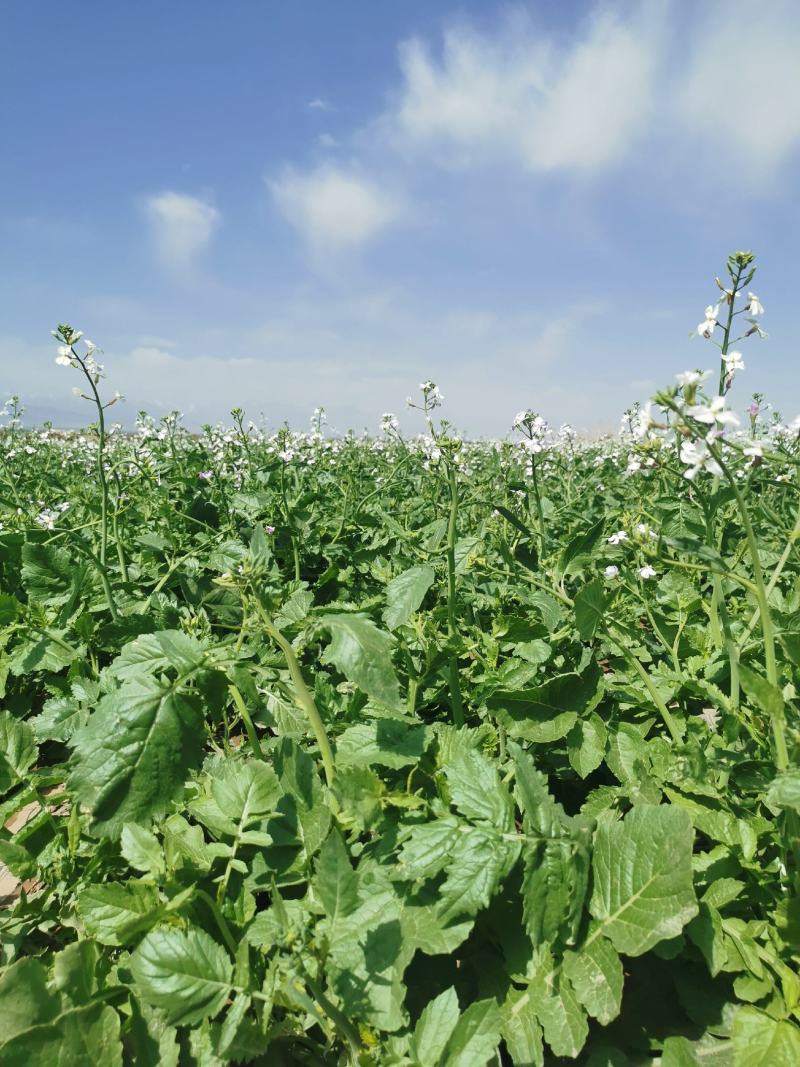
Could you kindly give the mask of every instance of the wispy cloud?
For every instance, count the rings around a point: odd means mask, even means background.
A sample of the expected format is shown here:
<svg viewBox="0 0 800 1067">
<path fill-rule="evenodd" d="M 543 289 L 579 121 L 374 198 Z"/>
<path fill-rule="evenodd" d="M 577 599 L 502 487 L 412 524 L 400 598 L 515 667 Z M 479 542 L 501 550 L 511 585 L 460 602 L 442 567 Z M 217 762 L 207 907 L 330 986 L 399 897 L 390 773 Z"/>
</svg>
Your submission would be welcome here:
<svg viewBox="0 0 800 1067">
<path fill-rule="evenodd" d="M 288 170 L 279 178 L 268 180 L 268 185 L 277 206 L 288 222 L 300 232 L 312 252 L 322 254 L 360 247 L 373 240 L 384 230 L 403 215 L 403 204 L 398 196 L 362 174 L 327 164 L 307 172 Z"/>
<path fill-rule="evenodd" d="M 604 12 L 584 24 L 576 41 L 564 47 L 536 33 L 531 25 L 519 19 L 491 35 L 462 25 L 446 28 L 441 56 L 434 55 L 428 45 L 416 37 L 400 47 L 402 86 L 383 124 L 404 144 L 430 151 L 444 164 L 463 167 L 486 162 L 511 161 L 528 171 L 567 169 L 592 172 L 619 164 L 644 128 L 651 105 L 660 55 L 654 17 L 622 20 Z"/>
<path fill-rule="evenodd" d="M 775 0 L 760 7 L 755 18 L 752 6 L 738 0 L 704 6 L 691 36 L 692 44 L 683 72 L 676 80 L 675 117 L 691 137 L 698 168 L 708 171 L 718 180 L 741 182 L 743 178 L 755 184 L 770 180 L 800 144 L 800 9 L 794 0 Z"/>
<path fill-rule="evenodd" d="M 335 110 L 332 104 L 324 98 L 317 97 L 307 102 L 306 107 L 309 110 L 313 111 L 330 112 Z"/>
<path fill-rule="evenodd" d="M 171 191 L 151 196 L 146 200 L 145 207 L 156 251 L 163 265 L 179 274 L 191 271 L 199 255 L 208 244 L 221 219 L 220 212 L 208 202 L 199 198 Z"/>
</svg>

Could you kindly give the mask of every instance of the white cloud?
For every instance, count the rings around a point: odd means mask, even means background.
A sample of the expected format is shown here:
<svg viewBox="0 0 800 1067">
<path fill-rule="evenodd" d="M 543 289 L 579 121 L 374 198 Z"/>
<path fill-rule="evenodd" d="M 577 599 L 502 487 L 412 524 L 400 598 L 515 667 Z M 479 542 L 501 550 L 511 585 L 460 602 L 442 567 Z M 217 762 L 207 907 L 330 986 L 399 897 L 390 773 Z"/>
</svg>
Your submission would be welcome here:
<svg viewBox="0 0 800 1067">
<path fill-rule="evenodd" d="M 676 79 L 675 115 L 692 136 L 697 165 L 710 170 L 716 178 L 725 173 L 726 182 L 743 176 L 760 181 L 768 179 L 800 143 L 800 10 L 795 0 L 772 0 L 754 12 L 752 5 L 731 1 L 706 7 L 692 34 L 693 47 L 682 75 Z"/>
<path fill-rule="evenodd" d="M 168 191 L 148 198 L 145 206 L 158 256 L 165 266 L 180 273 L 185 273 L 193 267 L 197 257 L 207 245 L 220 222 L 220 212 L 204 200 L 183 194 Z"/>
<path fill-rule="evenodd" d="M 316 97 L 308 102 L 305 107 L 309 110 L 315 110 L 325 112 L 330 112 L 335 110 L 329 101 L 319 97 Z"/>
<path fill-rule="evenodd" d="M 461 26 L 445 30 L 443 53 L 437 60 L 418 38 L 401 45 L 400 60 L 404 83 L 387 124 L 408 145 L 432 148 L 442 162 L 458 166 L 509 158 L 529 171 L 547 171 L 562 168 L 591 171 L 619 164 L 644 127 L 651 105 L 659 54 L 655 21 L 648 5 L 641 19 L 620 20 L 603 13 L 583 26 L 578 40 L 566 47 L 536 36 L 529 25 L 517 25 L 492 36 Z"/>
<path fill-rule="evenodd" d="M 287 220 L 300 232 L 312 250 L 323 253 L 361 246 L 374 239 L 383 230 L 402 216 L 403 210 L 400 199 L 371 179 L 332 165 L 323 165 L 307 174 L 289 170 L 280 178 L 268 182 L 274 201 Z"/>
</svg>

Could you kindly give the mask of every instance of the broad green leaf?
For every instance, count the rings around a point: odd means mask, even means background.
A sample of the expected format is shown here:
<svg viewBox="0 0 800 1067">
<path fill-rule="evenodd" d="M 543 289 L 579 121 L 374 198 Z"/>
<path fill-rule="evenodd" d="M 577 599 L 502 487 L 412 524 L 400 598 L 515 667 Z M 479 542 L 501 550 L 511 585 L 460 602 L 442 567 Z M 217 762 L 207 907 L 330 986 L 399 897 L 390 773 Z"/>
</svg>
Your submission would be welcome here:
<svg viewBox="0 0 800 1067">
<path fill-rule="evenodd" d="M 605 523 L 605 519 L 601 519 L 587 529 L 577 534 L 565 547 L 562 551 L 559 558 L 558 570 L 565 575 L 577 570 L 582 562 L 592 551 L 602 536 Z"/>
<path fill-rule="evenodd" d="M 442 1067 L 484 1067 L 494 1055 L 500 1039 L 501 1013 L 495 1000 L 482 1000 L 471 1003 L 459 1018 L 447 1042 L 440 1062 Z"/>
<path fill-rule="evenodd" d="M 459 1004 L 455 989 L 451 987 L 440 994 L 426 1005 L 418 1020 L 411 1042 L 412 1053 L 420 1067 L 430 1064 L 441 1064 L 444 1050 L 459 1018 Z"/>
<path fill-rule="evenodd" d="M 253 760 L 243 761 L 228 759 L 212 781 L 212 794 L 223 815 L 243 827 L 274 810 L 282 792 L 277 775 L 273 769 L 264 762 Z"/>
<path fill-rule="evenodd" d="M 0 1040 L 6 1041 L 33 1026 L 50 1022 L 59 1012 L 59 998 L 48 990 L 46 970 L 38 960 L 31 958 L 22 958 L 9 967 L 0 976 Z"/>
<path fill-rule="evenodd" d="M 18 780 L 22 779 L 37 759 L 38 752 L 33 731 L 29 724 L 16 718 L 8 711 L 1 711 L 0 716 L 0 752 Z"/>
<path fill-rule="evenodd" d="M 513 828 L 513 808 L 508 788 L 501 781 L 497 767 L 485 756 L 477 750 L 465 748 L 455 752 L 444 764 L 443 769 L 448 781 L 452 802 L 464 816 L 473 821 L 488 823 L 499 831 L 508 832 Z"/>
<path fill-rule="evenodd" d="M 205 648 L 197 639 L 177 630 L 140 635 L 125 646 L 120 654 L 113 662 L 110 669 L 113 674 L 122 681 L 129 679 L 141 679 L 144 674 L 150 674 L 172 668 L 178 671 L 179 675 L 186 675 L 203 664 L 205 657 Z"/>
<path fill-rule="evenodd" d="M 594 888 L 589 910 L 619 953 L 638 957 L 663 940 L 677 936 L 698 911 L 692 880 L 693 829 L 688 812 L 669 806 L 640 805 L 631 810 L 621 822 L 599 824 L 595 836 L 593 860 Z"/>
<path fill-rule="evenodd" d="M 75 577 L 81 578 L 85 568 L 80 567 L 76 568 L 74 556 L 67 549 L 53 545 L 28 542 L 22 546 L 22 559 L 21 576 L 30 601 L 56 605 L 65 603 L 69 599 Z"/>
<path fill-rule="evenodd" d="M 574 606 L 575 620 L 579 635 L 582 641 L 589 641 L 602 624 L 609 597 L 605 584 L 602 579 L 594 579 L 579 590 L 574 599 Z"/>
<path fill-rule="evenodd" d="M 575 1058 L 584 1046 L 588 1035 L 588 1025 L 586 1015 L 579 1003 L 568 979 L 564 974 L 555 974 L 550 967 L 541 967 L 528 988 L 528 993 L 544 1032 L 544 1036 L 554 1055 Z"/>
<path fill-rule="evenodd" d="M 366 614 L 323 614 L 319 619 L 319 625 L 330 632 L 331 641 L 323 656 L 323 662 L 332 664 L 361 690 L 376 701 L 396 710 L 402 710 L 399 682 L 391 658 L 393 643 L 390 635 L 379 629 Z"/>
<path fill-rule="evenodd" d="M 428 590 L 435 580 L 435 571 L 428 565 L 420 565 L 409 568 L 390 581 L 386 589 L 386 598 L 387 604 L 382 616 L 385 626 L 391 631 L 408 621 L 412 614 L 418 610 Z"/>
<path fill-rule="evenodd" d="M 77 910 L 90 936 L 104 945 L 116 946 L 129 944 L 135 941 L 141 933 L 153 926 L 162 913 L 158 890 L 153 886 L 137 881 L 125 883 L 110 883 L 85 887 L 77 896 Z"/>
<path fill-rule="evenodd" d="M 66 1011 L 50 1023 L 27 1030 L 0 1046 L 0 1062 L 28 1067 L 85 1067 L 90 1064 L 94 1067 L 122 1067 L 122 1045 L 120 1039 L 120 1019 L 116 1011 L 111 1007 L 96 1003 Z"/>
<path fill-rule="evenodd" d="M 224 949 L 201 929 L 192 928 L 186 931 L 171 929 L 153 930 L 145 937 L 132 956 L 130 965 L 136 989 L 145 1002 L 162 1010 L 171 1025 L 191 1025 L 218 1014 L 224 1006 L 231 992 L 232 964 Z"/>
<path fill-rule="evenodd" d="M 487 705 L 512 736 L 538 743 L 550 743 L 567 736 L 579 717 L 587 714 L 593 708 L 598 689 L 600 670 L 594 664 L 582 674 L 571 673 L 554 677 L 529 690 L 495 692 L 487 701 Z"/>
<path fill-rule="evenodd" d="M 349 857 L 340 833 L 334 828 L 320 851 L 313 887 L 323 906 L 333 928 L 340 919 L 350 916 L 358 905 L 358 878 L 350 863 Z"/>
<path fill-rule="evenodd" d="M 77 1007 L 89 1002 L 97 988 L 98 947 L 96 941 L 85 939 L 70 943 L 54 957 L 53 968 L 53 978 L 55 987 Z"/>
<path fill-rule="evenodd" d="M 542 1031 L 528 991 L 512 987 L 501 1008 L 502 1020 L 501 1032 L 506 1044 L 508 1052 L 515 1067 L 543 1067 L 544 1057 Z"/>
<path fill-rule="evenodd" d="M 396 719 L 381 718 L 370 722 L 357 724 L 347 728 L 336 740 L 336 765 L 347 766 L 378 765 L 396 769 L 416 764 L 424 753 L 429 743 L 430 731 L 425 725 L 412 725 Z"/>
<path fill-rule="evenodd" d="M 743 688 L 755 705 L 769 717 L 779 716 L 783 713 L 784 701 L 782 691 L 744 664 L 739 664 L 739 671 Z"/>
<path fill-rule="evenodd" d="M 164 873 L 165 863 L 162 849 L 156 837 L 150 830 L 133 823 L 127 823 L 122 827 L 120 846 L 122 854 L 134 869 L 149 874 L 154 877 Z"/>
<path fill-rule="evenodd" d="M 608 732 L 604 722 L 595 711 L 588 718 L 578 720 L 567 736 L 567 750 L 570 764 L 581 778 L 585 778 L 602 764 L 605 752 Z"/>
<path fill-rule="evenodd" d="M 622 965 L 618 955 L 610 942 L 599 936 L 576 952 L 568 951 L 564 954 L 563 971 L 570 982 L 578 1000 L 589 1015 L 606 1025 L 616 1018 L 620 1011 L 624 978 Z"/>
<path fill-rule="evenodd" d="M 795 1067 L 800 1061 L 800 1028 L 793 1022 L 774 1019 L 756 1007 L 747 1006 L 738 1008 L 733 1018 L 732 1037 L 735 1067 Z"/>
<path fill-rule="evenodd" d="M 800 814 L 800 772 L 795 770 L 789 770 L 778 776 L 771 782 L 766 795 L 766 801 L 769 806 L 775 809 L 789 809 Z"/>
<path fill-rule="evenodd" d="M 199 765 L 204 738 L 202 701 L 196 693 L 182 692 L 153 678 L 133 679 L 103 699 L 87 724 L 72 737 L 74 752 L 69 784 L 80 802 L 90 808 L 96 828 L 105 835 L 117 837 L 125 822 L 145 822 L 165 812 L 170 802 L 177 797 L 188 774 Z"/>
<path fill-rule="evenodd" d="M 518 842 L 505 839 L 493 830 L 475 827 L 461 829 L 454 837 L 447 869 L 447 876 L 440 890 L 440 913 L 443 918 L 454 918 L 460 915 L 473 915 L 486 906 L 512 868 L 519 854 L 520 846 Z"/>
</svg>

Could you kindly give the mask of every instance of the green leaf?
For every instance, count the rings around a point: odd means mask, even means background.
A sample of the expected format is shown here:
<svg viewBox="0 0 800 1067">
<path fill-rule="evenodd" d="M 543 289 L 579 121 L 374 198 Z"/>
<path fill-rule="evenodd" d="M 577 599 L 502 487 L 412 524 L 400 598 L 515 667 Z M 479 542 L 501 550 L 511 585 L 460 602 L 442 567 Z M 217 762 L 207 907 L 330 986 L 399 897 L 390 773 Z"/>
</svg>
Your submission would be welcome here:
<svg viewBox="0 0 800 1067">
<path fill-rule="evenodd" d="M 47 989 L 47 972 L 38 960 L 24 957 L 8 967 L 0 977 L 0 1017 L 2 1024 L 0 1039 L 6 1041 L 33 1026 L 46 1023 L 55 1018 L 59 1011 L 59 998 Z"/>
<path fill-rule="evenodd" d="M 778 776 L 771 782 L 766 795 L 766 803 L 774 809 L 791 810 L 800 814 L 800 771 L 790 770 Z"/>
<path fill-rule="evenodd" d="M 556 676 L 529 690 L 495 692 L 486 702 L 498 720 L 512 736 L 538 743 L 550 743 L 567 736 L 581 714 L 587 714 L 593 705 L 598 690 L 600 672 L 595 663 L 582 674 L 572 673 Z"/>
<path fill-rule="evenodd" d="M 21 780 L 37 759 L 38 753 L 33 730 L 27 723 L 17 719 L 8 711 L 1 711 L 0 716 L 0 753 L 4 758 L 16 777 Z"/>
<path fill-rule="evenodd" d="M 22 560 L 21 577 L 30 601 L 54 605 L 63 604 L 69 599 L 75 576 L 82 578 L 85 568 L 76 568 L 74 557 L 67 549 L 48 544 L 29 542 L 23 545 L 21 555 Z"/>
<path fill-rule="evenodd" d="M 543 1067 L 544 1057 L 541 1028 L 528 991 L 512 987 L 509 992 L 502 1006 L 502 1026 L 501 1031 L 509 1054 L 515 1067 Z"/>
<path fill-rule="evenodd" d="M 155 835 L 144 827 L 131 823 L 125 823 L 122 829 L 120 843 L 122 854 L 133 868 L 156 877 L 164 873 L 165 869 L 165 863 L 162 849 Z"/>
<path fill-rule="evenodd" d="M 313 887 L 323 906 L 333 928 L 340 919 L 347 917 L 353 913 L 358 905 L 358 878 L 352 867 L 342 838 L 338 830 L 334 829 L 322 847 L 317 863 L 316 876 L 313 881 Z"/>
<path fill-rule="evenodd" d="M 602 579 L 594 579 L 580 589 L 574 599 L 574 606 L 575 620 L 579 635 L 582 641 L 590 641 L 603 621 L 604 614 L 610 598 L 605 584 Z"/>
<path fill-rule="evenodd" d="M 605 753 L 608 732 L 604 722 L 594 711 L 588 718 L 578 720 L 567 735 L 567 750 L 570 764 L 579 776 L 584 779 L 602 764 Z"/>
<path fill-rule="evenodd" d="M 513 830 L 513 807 L 508 789 L 501 781 L 498 769 L 486 756 L 474 749 L 462 748 L 456 750 L 444 764 L 443 769 L 449 785 L 452 802 L 464 816 L 473 821 L 487 823 L 504 833 Z"/>
<path fill-rule="evenodd" d="M 339 767 L 377 765 L 397 769 L 416 764 L 428 747 L 430 731 L 425 725 L 412 725 L 397 719 L 382 718 L 371 722 L 357 724 L 348 728 L 336 739 L 336 762 Z"/>
<path fill-rule="evenodd" d="M 393 645 L 390 635 L 379 629 L 366 614 L 323 614 L 318 622 L 331 633 L 331 642 L 323 656 L 323 662 L 332 664 L 354 684 L 373 699 L 395 710 L 402 710 L 399 682 L 393 666 L 391 656 Z"/>
<path fill-rule="evenodd" d="M 27 1030 L 0 1046 L 0 1055 L 3 1063 L 24 1065 L 28 1067 L 85 1067 L 88 1063 L 95 1067 L 122 1067 L 122 1050 L 119 1015 L 113 1008 L 96 1003 L 64 1012 L 53 1022 Z"/>
<path fill-rule="evenodd" d="M 756 1007 L 747 1006 L 738 1008 L 733 1018 L 732 1037 L 735 1067 L 795 1067 L 800 1061 L 800 1028 L 792 1022 L 774 1019 Z"/>
<path fill-rule="evenodd" d="M 606 1025 L 616 1018 L 620 1011 L 624 978 L 622 965 L 617 953 L 609 941 L 599 937 L 576 952 L 568 951 L 564 954 L 563 971 L 569 980 L 580 1003 L 590 1016 L 597 1019 L 602 1025 Z"/>
<path fill-rule="evenodd" d="M 600 823 L 595 834 L 593 861 L 594 888 L 589 910 L 619 953 L 638 957 L 661 941 L 677 936 L 698 911 L 692 880 L 693 829 L 689 812 L 670 806 L 641 805 L 633 808 L 620 823 Z"/>
<path fill-rule="evenodd" d="M 583 1047 L 588 1036 L 588 1022 L 566 975 L 556 975 L 551 968 L 542 967 L 529 986 L 528 993 L 543 1029 L 545 1038 L 555 1056 L 576 1057 Z"/>
<path fill-rule="evenodd" d="M 255 760 L 241 761 L 229 759 L 224 763 L 212 782 L 212 793 L 221 812 L 228 818 L 244 827 L 274 810 L 282 793 L 278 776 L 272 768 L 263 762 Z"/>
<path fill-rule="evenodd" d="M 180 675 L 185 675 L 203 665 L 206 652 L 205 648 L 197 639 L 177 630 L 169 630 L 146 634 L 142 634 L 124 646 L 120 654 L 111 664 L 110 672 L 122 681 L 129 679 L 141 679 L 143 675 L 163 671 L 171 667 L 178 671 Z"/>
<path fill-rule="evenodd" d="M 172 929 L 153 930 L 143 940 L 132 956 L 130 965 L 137 991 L 145 1003 L 162 1010 L 170 1025 L 192 1025 L 219 1014 L 231 993 L 232 964 L 224 949 L 201 929 L 192 928 L 187 931 Z"/>
<path fill-rule="evenodd" d="M 585 557 L 590 554 L 602 536 L 605 519 L 601 519 L 574 537 L 562 551 L 559 560 L 558 569 L 562 574 L 566 575 L 577 569 Z"/>
<path fill-rule="evenodd" d="M 95 941 L 85 939 L 70 943 L 54 957 L 53 974 L 55 987 L 77 1007 L 89 1002 L 96 990 L 97 983 L 96 974 L 98 959 L 98 949 Z"/>
<path fill-rule="evenodd" d="M 408 621 L 412 614 L 418 610 L 428 590 L 435 580 L 435 571 L 428 565 L 419 565 L 407 569 L 389 582 L 386 591 L 387 604 L 382 616 L 384 624 L 391 631 Z"/>
<path fill-rule="evenodd" d="M 91 809 L 96 828 L 104 835 L 118 837 L 125 822 L 145 822 L 165 812 L 170 802 L 178 796 L 188 773 L 200 764 L 204 738 L 202 701 L 197 693 L 182 692 L 154 678 L 128 681 L 118 690 L 103 698 L 88 723 L 72 737 L 74 752 L 69 784 L 79 801 Z"/>
<path fill-rule="evenodd" d="M 126 883 L 112 883 L 88 886 L 78 894 L 77 909 L 87 931 L 91 936 L 104 945 L 117 946 L 129 944 L 158 921 L 163 911 L 156 887 L 133 880 Z"/>
<path fill-rule="evenodd" d="M 739 672 L 743 688 L 752 701 L 770 718 L 783 714 L 784 700 L 782 692 L 764 678 L 743 664 L 739 664 Z"/>
<path fill-rule="evenodd" d="M 482 1000 L 471 1003 L 460 1017 L 446 1044 L 440 1061 L 441 1067 L 484 1067 L 494 1055 L 500 1040 L 501 1017 L 499 1008 L 495 1000 Z"/>
<path fill-rule="evenodd" d="M 450 987 L 428 1003 L 422 1012 L 416 1025 L 411 1042 L 411 1052 L 421 1066 L 441 1063 L 445 1047 L 456 1025 L 459 1014 L 459 1006 L 455 989 Z"/>
</svg>

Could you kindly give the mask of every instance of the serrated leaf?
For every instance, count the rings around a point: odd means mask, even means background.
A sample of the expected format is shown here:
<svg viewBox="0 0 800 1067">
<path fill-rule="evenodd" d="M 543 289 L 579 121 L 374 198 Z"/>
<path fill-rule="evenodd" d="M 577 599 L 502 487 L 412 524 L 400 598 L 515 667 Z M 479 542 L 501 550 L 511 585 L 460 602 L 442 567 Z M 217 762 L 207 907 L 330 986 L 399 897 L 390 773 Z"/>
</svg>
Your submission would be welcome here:
<svg viewBox="0 0 800 1067">
<path fill-rule="evenodd" d="M 392 631 L 407 622 L 411 615 L 418 610 L 428 590 L 435 580 L 435 572 L 432 567 L 425 565 L 418 565 L 404 571 L 389 582 L 386 589 L 386 597 L 387 605 L 382 614 L 383 621 L 388 630 Z"/>
<path fill-rule="evenodd" d="M 800 772 L 793 770 L 789 770 L 778 776 L 771 782 L 766 795 L 766 802 L 771 808 L 778 809 L 791 810 L 800 814 Z"/>
<path fill-rule="evenodd" d="M 331 641 L 323 656 L 323 662 L 332 664 L 353 683 L 370 697 L 392 709 L 402 710 L 399 682 L 391 659 L 393 644 L 391 636 L 379 629 L 366 614 L 323 614 L 319 619 L 319 625 L 327 629 L 331 636 Z"/>
<path fill-rule="evenodd" d="M 544 1032 L 544 1036 L 554 1055 L 575 1058 L 584 1046 L 589 1033 L 586 1015 L 579 1003 L 566 975 L 554 973 L 551 968 L 542 967 L 528 988 L 528 993 Z"/>
<path fill-rule="evenodd" d="M 0 716 L 0 753 L 5 759 L 17 779 L 22 779 L 36 760 L 38 751 L 33 730 L 28 723 L 15 718 L 9 711 L 1 711 Z"/>
<path fill-rule="evenodd" d="M 474 749 L 465 748 L 455 752 L 444 764 L 443 769 L 448 781 L 452 802 L 465 817 L 476 822 L 485 822 L 503 832 L 509 832 L 513 827 L 513 808 L 508 788 L 502 783 L 497 769 L 486 756 Z"/>
<path fill-rule="evenodd" d="M 570 982 L 579 1002 L 590 1016 L 597 1019 L 602 1025 L 608 1025 L 620 1012 L 624 979 L 623 969 L 619 956 L 610 942 L 601 937 L 597 937 L 577 952 L 568 951 L 564 954 L 563 970 Z"/>
<path fill-rule="evenodd" d="M 341 919 L 350 916 L 358 905 L 358 878 L 350 863 L 349 857 L 340 833 L 335 828 L 322 847 L 317 862 L 316 875 L 313 881 L 313 887 L 323 906 L 327 917 L 333 927 Z"/>
<path fill-rule="evenodd" d="M 134 869 L 156 876 L 164 873 L 165 867 L 163 851 L 155 835 L 144 827 L 131 823 L 125 823 L 122 829 L 120 843 L 121 853 Z"/>
<path fill-rule="evenodd" d="M 77 896 L 77 910 L 90 936 L 104 945 L 117 946 L 129 944 L 135 941 L 141 933 L 153 926 L 160 918 L 162 911 L 158 891 L 155 887 L 139 881 L 131 881 L 127 883 L 110 883 L 85 887 Z"/>
<path fill-rule="evenodd" d="M 543 1067 L 544 1057 L 542 1030 L 527 990 L 512 987 L 501 1008 L 502 1022 L 501 1030 L 508 1052 L 515 1067 Z"/>
<path fill-rule="evenodd" d="M 232 964 L 224 949 L 201 929 L 192 928 L 186 931 L 174 929 L 157 929 L 147 934 L 132 956 L 130 964 L 137 992 L 146 1003 L 162 1010 L 171 1025 L 193 1025 L 218 1014 L 224 1006 L 231 992 Z"/>
<path fill-rule="evenodd" d="M 75 734 L 72 740 L 74 751 L 69 786 L 80 802 L 91 809 L 95 826 L 103 835 L 118 837 L 125 822 L 145 822 L 165 812 L 170 802 L 178 795 L 189 772 L 199 766 L 203 744 L 203 706 L 198 693 L 182 692 L 154 678 L 127 681 L 122 687 L 103 698 L 88 723 Z"/>
<path fill-rule="evenodd" d="M 595 834 L 593 860 L 594 888 L 589 910 L 619 953 L 637 957 L 663 940 L 677 936 L 698 911 L 693 885 L 692 866 L 693 829 L 688 812 L 671 806 L 642 805 L 633 808 L 620 823 L 600 823 Z"/>
<path fill-rule="evenodd" d="M 413 725 L 394 719 L 381 718 L 369 723 L 359 723 L 347 728 L 336 740 L 336 764 L 347 767 L 352 766 L 378 765 L 396 769 L 417 763 L 426 750 L 429 742 L 429 729 L 423 725 Z"/>
<path fill-rule="evenodd" d="M 253 760 L 243 761 L 227 760 L 212 781 L 212 795 L 223 815 L 243 827 L 273 811 L 282 793 L 279 780 L 274 770 L 264 762 Z"/>
<path fill-rule="evenodd" d="M 567 736 L 567 750 L 570 764 L 579 776 L 584 779 L 602 764 L 605 753 L 608 731 L 601 717 L 594 712 L 587 718 L 578 720 Z"/>
<path fill-rule="evenodd" d="M 129 679 L 141 679 L 144 674 L 151 674 L 172 668 L 182 675 L 186 675 L 202 665 L 205 657 L 205 647 L 197 639 L 177 630 L 169 630 L 140 635 L 126 645 L 110 666 L 110 672 L 122 681 Z"/>
</svg>

